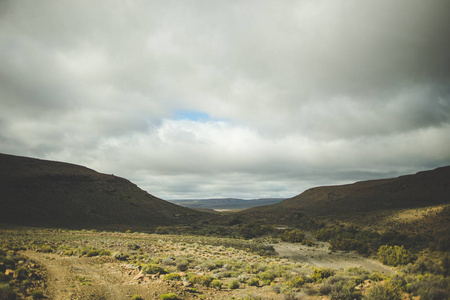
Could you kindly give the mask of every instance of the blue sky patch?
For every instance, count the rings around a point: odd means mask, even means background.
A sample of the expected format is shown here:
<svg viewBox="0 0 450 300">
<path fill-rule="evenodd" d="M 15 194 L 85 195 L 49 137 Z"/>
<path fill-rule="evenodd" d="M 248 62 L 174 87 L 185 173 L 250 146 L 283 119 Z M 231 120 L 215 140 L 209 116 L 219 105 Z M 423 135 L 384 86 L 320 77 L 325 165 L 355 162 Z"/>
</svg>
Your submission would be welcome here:
<svg viewBox="0 0 450 300">
<path fill-rule="evenodd" d="M 206 113 L 200 111 L 190 110 L 180 110 L 174 112 L 174 119 L 177 120 L 190 120 L 198 122 L 206 122 L 212 120 L 212 118 Z"/>
</svg>

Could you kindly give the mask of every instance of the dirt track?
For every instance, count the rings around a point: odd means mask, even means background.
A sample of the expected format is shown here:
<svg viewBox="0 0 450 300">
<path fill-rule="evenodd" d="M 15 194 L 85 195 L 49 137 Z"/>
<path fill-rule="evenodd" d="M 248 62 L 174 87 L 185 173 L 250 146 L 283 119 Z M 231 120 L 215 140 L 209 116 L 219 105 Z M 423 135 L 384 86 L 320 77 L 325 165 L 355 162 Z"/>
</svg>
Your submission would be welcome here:
<svg viewBox="0 0 450 300">
<path fill-rule="evenodd" d="M 141 284 L 121 268 L 119 264 L 115 262 L 102 262 L 102 258 L 72 257 L 61 256 L 56 254 L 39 253 L 32 251 L 25 251 L 24 254 L 39 263 L 44 269 L 46 274 L 47 290 L 50 299 L 60 300 L 103 299 L 107 300 L 130 299 L 136 294 L 146 299 L 157 299 L 160 294 L 174 289 L 164 284 L 157 284 L 153 281 L 146 284 Z"/>
<path fill-rule="evenodd" d="M 392 269 L 374 260 L 367 259 L 353 252 L 342 252 L 332 253 L 328 250 L 327 243 L 319 243 L 317 247 L 309 247 L 297 244 L 281 243 L 273 245 L 276 251 L 280 256 L 289 258 L 296 261 L 318 267 L 322 267 L 338 269 L 345 269 L 351 267 L 361 267 L 371 272 L 376 271 L 387 273 L 393 273 Z"/>
</svg>

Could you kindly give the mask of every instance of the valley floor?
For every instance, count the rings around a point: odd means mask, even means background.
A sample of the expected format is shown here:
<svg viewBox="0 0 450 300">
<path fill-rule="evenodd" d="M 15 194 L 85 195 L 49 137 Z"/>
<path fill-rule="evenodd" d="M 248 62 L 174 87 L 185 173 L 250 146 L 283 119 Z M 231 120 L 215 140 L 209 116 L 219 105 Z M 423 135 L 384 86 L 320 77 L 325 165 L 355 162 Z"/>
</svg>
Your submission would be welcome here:
<svg viewBox="0 0 450 300">
<path fill-rule="evenodd" d="M 372 285 L 382 284 L 387 277 L 395 273 L 394 269 L 352 253 L 330 253 L 326 243 L 319 242 L 315 248 L 282 242 L 273 244 L 274 240 L 240 240 L 214 237 L 107 232 L 30 229 L 0 230 L 1 259 L 0 266 L 11 271 L 1 270 L 5 274 L 0 279 L 8 281 L 0 287 L 0 296 L 8 287 L 16 292 L 18 299 L 36 299 L 33 289 L 38 289 L 47 299 L 64 300 L 99 299 L 111 300 L 124 299 L 239 299 L 246 300 L 277 299 L 330 299 L 330 294 L 337 291 L 334 286 L 349 287 L 349 293 L 360 299 L 366 296 Z M 262 256 L 256 253 L 260 247 L 267 247 L 271 243 L 280 256 Z M 31 264 L 39 266 L 39 276 L 32 277 L 32 271 L 20 271 L 22 266 Z M 33 284 L 32 278 L 37 278 L 38 284 Z M 403 299 L 415 299 L 406 294 Z M 22 278 L 18 274 L 28 274 Z"/>
</svg>

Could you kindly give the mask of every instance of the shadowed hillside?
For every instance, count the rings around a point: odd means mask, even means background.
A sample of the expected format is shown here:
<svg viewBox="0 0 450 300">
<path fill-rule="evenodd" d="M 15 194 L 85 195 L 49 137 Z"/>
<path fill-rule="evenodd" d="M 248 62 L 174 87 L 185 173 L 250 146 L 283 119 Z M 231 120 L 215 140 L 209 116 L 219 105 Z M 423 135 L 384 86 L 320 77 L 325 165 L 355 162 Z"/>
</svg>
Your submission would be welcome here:
<svg viewBox="0 0 450 300">
<path fill-rule="evenodd" d="M 326 220 L 356 222 L 360 223 L 368 220 L 390 217 L 391 213 L 402 210 L 428 207 L 450 204 L 450 167 L 446 166 L 429 171 L 419 172 L 413 175 L 402 176 L 395 178 L 365 181 L 345 185 L 316 187 L 308 190 L 299 195 L 274 205 L 253 208 L 242 212 L 241 217 L 265 218 L 274 222 L 284 222 L 297 223 L 301 220 L 305 221 L 305 217 Z"/>
<path fill-rule="evenodd" d="M 128 180 L 111 175 L 102 174 L 88 168 L 72 164 L 50 161 L 0 154 L 0 223 L 7 224 L 38 226 L 50 226 L 72 228 L 86 228 L 90 227 L 109 228 L 149 228 L 161 225 L 190 223 L 208 215 L 178 206 L 155 197 L 142 190 Z"/>
<path fill-rule="evenodd" d="M 365 181 L 344 185 L 319 187 L 310 189 L 299 195 L 280 203 L 286 207 L 308 211 L 311 215 L 322 216 L 336 216 L 352 213 L 371 212 L 379 210 L 422 207 L 448 203 L 450 202 L 450 167 L 444 167 L 429 171 L 418 172 L 417 174 L 403 176 L 396 178 Z"/>
</svg>

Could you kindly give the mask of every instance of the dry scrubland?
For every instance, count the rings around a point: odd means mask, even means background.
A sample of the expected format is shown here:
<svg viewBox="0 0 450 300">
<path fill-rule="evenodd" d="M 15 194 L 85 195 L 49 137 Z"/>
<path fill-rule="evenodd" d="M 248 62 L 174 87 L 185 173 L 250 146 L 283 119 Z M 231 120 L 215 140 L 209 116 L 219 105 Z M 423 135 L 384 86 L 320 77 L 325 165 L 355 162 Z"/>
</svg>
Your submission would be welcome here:
<svg viewBox="0 0 450 300">
<path fill-rule="evenodd" d="M 395 268 L 383 266 L 375 261 L 366 259 L 352 252 L 330 252 L 324 243 L 318 243 L 313 247 L 283 242 L 273 238 L 262 238 L 250 240 L 186 235 L 160 235 L 143 233 L 52 230 L 22 228 L 18 229 L 3 229 L 0 233 L 0 299 L 230 299 L 420 299 L 448 299 L 449 280 L 442 274 L 431 274 L 426 265 L 430 260 Z M 283 255 L 291 258 L 282 257 L 273 252 L 274 247 Z"/>
</svg>

